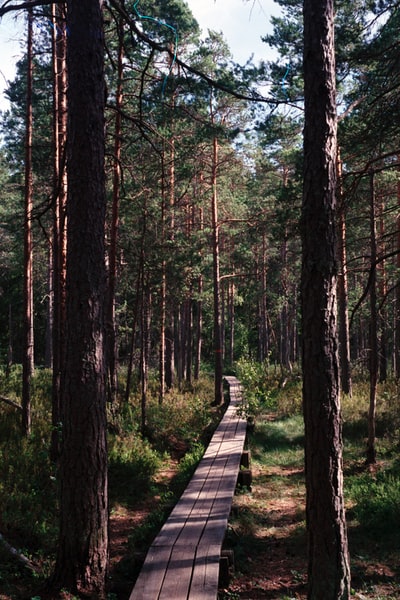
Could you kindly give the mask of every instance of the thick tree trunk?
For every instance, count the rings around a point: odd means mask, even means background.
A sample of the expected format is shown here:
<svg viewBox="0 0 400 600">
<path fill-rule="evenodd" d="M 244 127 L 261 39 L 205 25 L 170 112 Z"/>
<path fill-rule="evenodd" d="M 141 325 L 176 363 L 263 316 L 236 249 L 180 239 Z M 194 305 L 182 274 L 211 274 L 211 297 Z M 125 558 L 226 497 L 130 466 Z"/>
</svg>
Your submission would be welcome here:
<svg viewBox="0 0 400 600">
<path fill-rule="evenodd" d="M 63 416 L 62 431 L 62 453 L 60 463 L 60 532 L 53 586 L 93 598 L 104 598 L 108 555 L 107 447 L 106 442 L 106 387 L 104 303 L 106 296 L 106 284 L 104 228 L 106 202 L 104 172 L 104 47 L 102 12 L 99 0 L 69 0 L 67 5 L 68 127 L 67 276 L 67 315 L 65 371 L 62 383 Z"/>
<path fill-rule="evenodd" d="M 304 71 L 305 93 L 304 166 L 304 185 L 302 215 L 303 260 L 302 267 L 303 395 L 305 430 L 305 459 L 307 495 L 306 510 L 308 541 L 308 599 L 313 600 L 342 600 L 350 598 L 350 576 L 343 493 L 342 444 L 336 314 L 336 283 L 337 267 L 335 253 L 336 119 L 334 41 L 334 9 L 332 0 L 304 0 Z"/>
<path fill-rule="evenodd" d="M 32 233 L 33 187 L 32 154 L 32 132 L 33 126 L 32 103 L 33 71 L 33 11 L 29 8 L 28 13 L 27 67 L 26 117 L 25 156 L 25 208 L 24 239 L 24 337 L 23 360 L 22 401 L 22 430 L 25 435 L 29 435 L 31 430 L 31 381 L 34 370 L 34 338 L 33 307 L 33 256 Z"/>
</svg>

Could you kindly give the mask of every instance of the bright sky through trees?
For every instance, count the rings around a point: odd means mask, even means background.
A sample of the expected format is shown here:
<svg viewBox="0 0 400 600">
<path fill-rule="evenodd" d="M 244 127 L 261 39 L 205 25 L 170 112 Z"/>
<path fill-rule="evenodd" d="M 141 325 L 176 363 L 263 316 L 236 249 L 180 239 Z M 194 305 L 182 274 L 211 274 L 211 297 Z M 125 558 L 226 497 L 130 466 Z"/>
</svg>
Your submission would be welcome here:
<svg viewBox="0 0 400 600">
<path fill-rule="evenodd" d="M 261 37 L 271 31 L 270 19 L 272 14 L 277 15 L 280 9 L 278 4 L 271 0 L 187 0 L 188 3 L 205 36 L 208 29 L 222 31 L 229 45 L 235 60 L 243 64 L 253 55 L 256 62 L 262 59 L 272 58 L 272 51 L 266 44 L 261 41 Z M 15 64 L 22 55 L 21 41 L 24 22 L 23 12 L 21 11 L 15 15 L 6 15 L 0 22 L 0 110 L 8 107 L 3 95 L 3 91 L 7 86 L 7 82 L 13 79 L 15 75 Z"/>
<path fill-rule="evenodd" d="M 12 15 L 5 15 L 0 22 L 0 110 L 7 108 L 7 104 L 3 96 L 3 91 L 7 86 L 7 82 L 13 79 L 15 75 L 15 66 L 17 62 L 21 57 L 23 52 L 21 46 L 21 30 L 24 25 L 24 19 L 22 15 L 16 20 Z"/>
<path fill-rule="evenodd" d="M 243 65 L 253 53 L 255 61 L 271 58 L 272 52 L 268 46 L 261 41 L 261 37 L 271 32 L 272 28 L 270 23 L 271 15 L 278 15 L 280 11 L 279 5 L 273 0 L 186 0 L 205 35 L 208 29 L 222 31 L 230 47 L 234 59 Z"/>
</svg>

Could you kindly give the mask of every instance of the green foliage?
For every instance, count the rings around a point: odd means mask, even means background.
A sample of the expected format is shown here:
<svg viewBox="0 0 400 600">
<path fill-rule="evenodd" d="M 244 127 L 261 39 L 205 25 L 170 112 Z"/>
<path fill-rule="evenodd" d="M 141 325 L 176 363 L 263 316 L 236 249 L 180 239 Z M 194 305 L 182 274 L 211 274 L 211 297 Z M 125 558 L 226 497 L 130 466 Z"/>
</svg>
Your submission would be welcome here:
<svg viewBox="0 0 400 600">
<path fill-rule="evenodd" d="M 13 365 L 8 372 L 4 366 L 0 366 L 0 385 L 1 393 L 8 398 L 16 400 L 21 397 L 22 393 L 22 365 Z"/>
<path fill-rule="evenodd" d="M 175 445 L 177 440 L 192 445 L 199 441 L 205 429 L 212 419 L 212 412 L 211 403 L 208 397 L 194 393 L 186 393 L 180 394 L 175 391 L 168 394 L 161 407 L 155 402 L 149 403 L 148 414 L 148 421 L 147 425 L 149 434 L 151 438 L 159 449 L 163 450 Z"/>
<path fill-rule="evenodd" d="M 20 421 L 20 413 L 17 409 L 5 405 L 1 405 L 0 436 L 0 523 L 3 534 L 11 529 L 24 546 L 33 551 L 43 548 L 54 548 L 58 519 L 57 490 L 57 471 L 50 461 L 48 452 L 51 429 L 49 391 L 50 371 L 38 370 L 33 380 L 33 388 L 35 392 L 32 399 L 33 433 L 27 438 L 21 438 Z M 7 377 L 3 369 L 0 373 L 0 386 L 1 394 L 14 398 L 20 394 L 21 380 L 21 366 L 14 366 Z"/>
<path fill-rule="evenodd" d="M 400 470 L 399 465 L 394 471 L 392 470 L 378 472 L 376 476 L 370 473 L 366 473 L 360 476 L 351 478 L 348 483 L 349 495 L 355 504 L 352 510 L 354 516 L 361 526 L 367 530 L 369 534 L 387 535 L 386 534 L 400 535 Z"/>
<path fill-rule="evenodd" d="M 39 435 L 34 434 L 27 438 L 19 438 L 8 435 L 2 430 L 2 442 L 0 448 L 0 504 L 1 508 L 0 521 L 3 532 L 10 530 L 20 539 L 22 544 L 33 552 L 45 547 L 49 549 L 54 548 L 58 517 L 56 472 L 49 459 L 48 452 L 49 438 L 44 438 Z M 8 423 L 13 420 L 7 419 Z"/>
<path fill-rule="evenodd" d="M 243 400 L 242 411 L 245 416 L 250 417 L 255 416 L 262 409 L 268 408 L 273 408 L 274 404 L 271 398 L 270 382 L 268 376 L 268 366 L 266 362 L 260 363 L 242 358 L 237 361 L 235 367 L 237 375 L 243 386 Z"/>
<path fill-rule="evenodd" d="M 131 504 L 148 491 L 153 478 L 161 464 L 161 458 L 157 452 L 151 448 L 149 442 L 143 439 L 141 435 L 135 432 L 125 434 L 110 436 L 109 443 L 109 475 L 110 497 L 120 503 L 124 503 Z"/>
<path fill-rule="evenodd" d="M 186 453 L 179 463 L 178 473 L 176 477 L 174 482 L 175 486 L 179 489 L 184 489 L 185 485 L 188 483 L 194 472 L 198 464 L 202 458 L 205 450 L 204 446 L 200 443 L 195 443 L 191 448 L 191 450 Z"/>
<path fill-rule="evenodd" d="M 140 525 L 133 531 L 129 537 L 129 545 L 131 551 L 149 544 L 160 529 L 167 518 L 177 499 L 182 493 L 194 472 L 204 453 L 204 448 L 202 444 L 196 443 L 189 452 L 186 453 L 179 463 L 178 472 L 171 485 L 171 489 L 166 491 L 161 492 L 157 506 L 151 510 L 149 514 Z"/>
<path fill-rule="evenodd" d="M 302 379 L 300 375 L 294 373 L 282 381 L 277 383 L 272 393 L 276 403 L 277 411 L 280 415 L 288 417 L 298 415 L 302 413 Z"/>
</svg>

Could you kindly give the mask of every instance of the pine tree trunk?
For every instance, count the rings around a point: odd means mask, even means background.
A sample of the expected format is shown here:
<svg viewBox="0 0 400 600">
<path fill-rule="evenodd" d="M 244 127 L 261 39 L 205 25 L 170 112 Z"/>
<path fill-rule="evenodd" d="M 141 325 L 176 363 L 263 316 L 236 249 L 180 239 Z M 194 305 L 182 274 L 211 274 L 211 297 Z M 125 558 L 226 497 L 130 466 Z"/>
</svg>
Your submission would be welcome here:
<svg viewBox="0 0 400 600">
<path fill-rule="evenodd" d="M 8 342 L 7 357 L 6 374 L 7 379 L 10 373 L 13 362 L 13 328 L 12 309 L 12 305 L 10 302 L 9 306 L 8 325 Z"/>
<path fill-rule="evenodd" d="M 144 436 L 146 434 L 147 424 L 147 405 L 148 383 L 149 355 L 150 357 L 150 337 L 151 311 L 150 307 L 151 301 L 151 295 L 147 284 L 146 282 L 142 294 L 141 319 L 141 351 L 140 370 L 141 392 L 141 431 Z"/>
<path fill-rule="evenodd" d="M 260 273 L 260 288 L 259 311 L 258 330 L 259 348 L 258 353 L 260 362 L 264 362 L 268 357 L 269 351 L 268 328 L 268 318 L 266 301 L 267 297 L 266 287 L 267 289 L 267 243 L 265 230 L 263 231 L 262 238 L 261 266 Z"/>
<path fill-rule="evenodd" d="M 161 266 L 160 304 L 160 338 L 159 361 L 159 402 L 160 406 L 164 402 L 166 390 L 166 330 L 167 308 L 167 276 L 166 269 L 167 265 L 165 256 L 166 244 L 166 217 L 167 207 L 166 203 L 165 148 L 163 146 L 162 163 L 162 172 L 161 195 L 162 206 L 161 207 L 161 245 L 162 249 Z"/>
<path fill-rule="evenodd" d="M 22 430 L 25 435 L 29 435 L 31 430 L 31 381 L 34 370 L 34 334 L 33 311 L 33 256 L 32 233 L 33 187 L 32 154 L 33 117 L 32 112 L 33 66 L 33 11 L 29 8 L 28 13 L 27 65 L 26 119 L 25 156 L 25 211 L 24 234 L 24 337 L 23 360 L 22 401 Z"/>
<path fill-rule="evenodd" d="M 107 359 L 108 381 L 108 399 L 111 403 L 116 401 L 118 384 L 118 354 L 116 312 L 117 258 L 119 230 L 119 215 L 120 193 L 121 167 L 122 125 L 122 118 L 121 114 L 123 97 L 123 62 L 124 58 L 123 43 L 124 28 L 122 19 L 120 19 L 118 26 L 119 45 L 118 50 L 117 81 L 115 114 L 114 143 L 113 186 L 113 196 L 110 232 L 110 242 L 108 254 L 108 290 L 107 313 Z"/>
<path fill-rule="evenodd" d="M 201 300 L 197 300 L 195 312 L 196 316 L 196 330 L 195 339 L 194 362 L 194 379 L 199 380 L 201 361 L 202 334 L 203 312 L 203 306 Z M 203 279 L 201 274 L 198 279 L 198 285 L 197 289 L 198 293 L 198 297 L 201 298 L 203 290 Z"/>
<path fill-rule="evenodd" d="M 291 372 L 292 368 L 290 360 L 290 348 L 289 325 L 289 313 L 288 290 L 288 280 L 287 257 L 287 242 L 286 231 L 285 234 L 285 238 L 281 247 L 281 281 L 283 304 L 280 315 L 280 363 L 283 377 L 286 369 Z"/>
<path fill-rule="evenodd" d="M 222 337 L 221 316 L 221 309 L 220 272 L 219 237 L 218 208 L 217 183 L 218 147 L 218 142 L 215 136 L 213 142 L 212 181 L 212 204 L 211 208 L 212 214 L 213 258 L 213 285 L 214 307 L 214 344 L 215 362 L 214 366 L 215 388 L 215 397 L 214 401 L 216 405 L 222 404 L 223 398 L 223 391 L 222 387 L 223 369 Z"/>
<path fill-rule="evenodd" d="M 378 320 L 379 318 L 378 328 L 380 331 L 380 335 L 378 352 L 379 368 L 379 382 L 381 383 L 386 382 L 387 378 L 388 357 L 387 356 L 387 340 L 388 336 L 387 331 L 387 315 L 385 298 L 387 294 L 387 283 L 386 262 L 383 258 L 377 266 L 379 277 L 379 289 L 380 297 L 383 303 L 379 311 Z M 384 200 L 382 200 L 380 210 L 381 214 L 380 219 L 380 239 L 383 247 L 381 249 L 383 255 L 384 253 L 385 227 L 384 213 L 385 215 L 385 205 Z"/>
<path fill-rule="evenodd" d="M 143 272 L 140 266 L 137 275 L 135 295 L 135 303 L 133 313 L 133 321 L 131 330 L 131 334 L 129 356 L 128 363 L 126 384 L 125 393 L 125 403 L 127 404 L 129 401 L 134 361 L 135 346 L 137 325 L 139 317 L 140 301 L 141 290 L 143 285 Z M 143 239 L 142 242 L 143 245 Z"/>
<path fill-rule="evenodd" d="M 200 274 L 198 278 L 197 291 L 199 300 L 196 301 L 196 307 L 195 311 L 196 317 L 196 331 L 195 338 L 194 361 L 194 379 L 198 381 L 200 374 L 201 361 L 202 339 L 203 315 L 203 304 L 201 299 L 203 294 L 203 276 Z M 200 207 L 199 212 L 199 230 L 203 232 L 204 226 L 204 222 L 203 211 Z"/>
<path fill-rule="evenodd" d="M 338 177 L 338 184 L 337 188 L 338 198 L 338 254 L 339 262 L 338 285 L 338 303 L 339 325 L 339 348 L 340 362 L 341 384 L 343 392 L 350 395 L 352 388 L 350 362 L 350 345 L 349 326 L 348 303 L 348 290 L 346 244 L 346 232 L 345 209 L 342 188 L 342 164 L 339 151 L 338 149 L 337 165 Z"/>
<path fill-rule="evenodd" d="M 396 380 L 400 380 L 400 286 L 397 284 L 395 292 L 395 319 L 394 334 L 395 338 L 394 349 L 394 372 Z M 397 249 L 397 255 L 395 261 L 395 265 L 398 279 L 400 275 L 400 176 L 397 183 L 397 197 L 398 215 L 396 219 L 396 225 L 397 237 L 396 241 Z M 397 158 L 400 163 L 400 153 Z"/>
<path fill-rule="evenodd" d="M 104 597 L 108 557 L 108 518 L 106 418 L 105 309 L 106 288 L 105 251 L 105 213 L 106 205 L 104 165 L 104 43 L 102 11 L 98 0 L 69 0 L 67 6 L 68 130 L 67 273 L 67 314 L 65 367 L 62 382 L 63 419 L 62 428 L 62 452 L 60 462 L 60 532 L 53 584 L 56 589 L 63 589 L 95 599 Z"/>
<path fill-rule="evenodd" d="M 65 328 L 66 308 L 65 287 L 66 251 L 65 216 L 67 187 L 65 161 L 67 118 L 66 95 L 66 53 L 65 8 L 61 5 L 52 5 L 52 23 L 53 93 L 53 144 L 54 150 L 53 163 L 53 195 L 52 274 L 52 422 L 52 437 L 50 454 L 53 461 L 57 460 L 61 452 L 60 441 L 60 424 L 62 420 L 61 391 L 61 374 L 65 359 Z"/>
<path fill-rule="evenodd" d="M 372 171 L 370 174 L 370 222 L 371 266 L 370 289 L 370 326 L 369 330 L 370 334 L 369 355 L 370 391 L 370 396 L 368 420 L 368 435 L 366 459 L 368 464 L 374 464 L 376 461 L 376 448 L 375 444 L 376 432 L 376 407 L 377 391 L 378 369 L 378 326 L 377 303 L 376 276 L 376 264 L 377 254 L 375 204 L 374 175 Z"/>
<path fill-rule="evenodd" d="M 234 363 L 234 351 L 235 329 L 235 306 L 234 302 L 235 296 L 235 285 L 233 281 L 229 281 L 228 286 L 228 302 L 229 338 L 228 357 L 229 355 L 229 365 L 232 367 Z"/>
<path fill-rule="evenodd" d="M 332 0 L 304 0 L 304 76 L 305 98 L 304 159 L 304 182 L 302 216 L 302 279 L 301 283 L 303 350 L 303 398 L 305 430 L 306 513 L 308 542 L 308 600 L 347 600 L 350 596 L 350 574 L 343 493 L 342 442 L 336 314 L 335 199 L 336 175 L 336 115 L 334 37 L 334 9 Z"/>
</svg>

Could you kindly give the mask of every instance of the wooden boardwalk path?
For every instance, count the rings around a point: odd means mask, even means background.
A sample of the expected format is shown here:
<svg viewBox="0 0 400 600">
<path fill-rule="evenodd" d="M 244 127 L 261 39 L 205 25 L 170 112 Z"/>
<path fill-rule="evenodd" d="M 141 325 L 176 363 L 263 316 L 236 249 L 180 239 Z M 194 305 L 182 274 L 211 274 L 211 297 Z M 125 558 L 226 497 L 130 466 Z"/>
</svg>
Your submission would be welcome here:
<svg viewBox="0 0 400 600">
<path fill-rule="evenodd" d="M 238 476 L 246 435 L 246 420 L 237 413 L 241 402 L 241 390 L 239 381 L 234 377 L 227 377 L 230 393 L 230 403 L 203 457 L 186 489 L 148 551 L 145 561 L 134 588 L 130 596 L 130 600 L 213 600 L 217 598 L 220 556 Z"/>
</svg>

